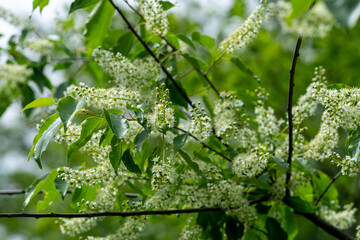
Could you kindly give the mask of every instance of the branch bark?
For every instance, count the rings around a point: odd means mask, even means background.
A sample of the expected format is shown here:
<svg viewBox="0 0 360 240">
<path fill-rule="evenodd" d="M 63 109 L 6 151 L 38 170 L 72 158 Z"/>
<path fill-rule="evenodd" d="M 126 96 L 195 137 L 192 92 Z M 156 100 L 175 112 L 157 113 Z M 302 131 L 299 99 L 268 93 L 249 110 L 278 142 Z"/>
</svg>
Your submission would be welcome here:
<svg viewBox="0 0 360 240">
<path fill-rule="evenodd" d="M 288 157 L 287 162 L 289 165 L 289 170 L 286 174 L 286 196 L 290 195 L 288 184 L 290 180 L 291 176 L 291 168 L 293 149 L 293 117 L 292 113 L 293 95 L 293 90 L 295 85 L 294 81 L 295 73 L 296 66 L 302 41 L 302 36 L 299 36 L 297 40 L 296 46 L 294 51 L 292 63 L 290 71 L 289 85 L 288 98 L 288 105 L 287 107 L 289 132 L 288 149 Z"/>
<path fill-rule="evenodd" d="M 172 76 L 157 57 L 154 53 L 144 41 L 136 31 L 124 14 L 119 7 L 117 7 L 113 1 L 114 0 L 109 0 L 109 1 L 124 21 L 129 29 L 139 41 L 154 60 L 158 63 L 162 70 L 166 75 L 180 94 L 187 102 L 192 107 L 194 106 L 193 103 L 187 95 L 186 93 L 175 80 Z"/>
<path fill-rule="evenodd" d="M 305 213 L 294 210 L 295 213 L 304 217 L 331 235 L 341 240 L 354 240 L 354 238 L 343 232 L 339 229 L 335 227 L 329 223 L 325 221 L 313 213 Z"/>
<path fill-rule="evenodd" d="M 0 213 L 0 218 L 37 218 L 35 219 L 44 218 L 88 218 L 110 216 L 115 216 L 128 217 L 133 216 L 164 215 L 181 214 L 194 213 L 214 211 L 221 211 L 226 210 L 219 207 L 210 207 L 206 208 L 183 209 L 165 210 L 147 210 L 143 211 L 123 212 L 109 212 L 87 213 L 24 213 L 26 212 L 18 213 Z M 259 198 L 257 199 L 249 200 L 250 205 L 266 200 L 268 198 Z"/>
</svg>

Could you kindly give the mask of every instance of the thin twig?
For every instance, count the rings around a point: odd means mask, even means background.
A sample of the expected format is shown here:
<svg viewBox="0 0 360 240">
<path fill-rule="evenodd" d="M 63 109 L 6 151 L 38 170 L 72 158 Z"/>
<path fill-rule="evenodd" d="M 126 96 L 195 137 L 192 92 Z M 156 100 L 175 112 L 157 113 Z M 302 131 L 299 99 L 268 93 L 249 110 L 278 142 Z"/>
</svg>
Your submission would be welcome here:
<svg viewBox="0 0 360 240">
<path fill-rule="evenodd" d="M 225 159 L 230 162 L 232 162 L 232 160 L 216 150 L 203 142 L 195 136 L 188 132 L 180 128 L 175 126 L 174 128 L 185 133 L 188 133 L 190 137 L 191 136 L 194 139 L 199 142 L 203 145 L 203 147 L 207 148 L 217 154 Z"/>
<path fill-rule="evenodd" d="M 207 75 L 207 74 L 210 69 L 210 66 L 209 68 L 206 72 L 205 74 L 202 70 L 195 66 L 193 66 L 196 71 L 201 75 L 202 75 L 207 82 L 217 95 L 219 97 L 220 97 L 220 93 L 213 83 L 211 81 Z M 162 37 L 164 36 L 160 37 L 165 41 L 168 46 L 175 52 L 179 52 L 181 56 L 183 53 L 167 40 L 166 37 Z M 132 11 L 133 11 L 141 18 L 145 21 L 145 20 L 142 14 L 135 9 L 127 0 L 124 0 L 124 1 Z M 185 60 L 189 62 L 191 64 L 189 60 L 186 57 Z M 215 61 L 212 65 L 213 65 L 217 62 Z"/>
<path fill-rule="evenodd" d="M 154 60 L 158 63 L 162 70 L 166 75 L 180 94 L 187 102 L 191 107 L 195 107 L 193 103 L 187 95 L 186 93 L 175 80 L 171 74 L 170 74 L 166 68 L 156 56 L 154 53 L 144 41 L 136 31 L 119 7 L 117 7 L 113 1 L 114 0 L 108 0 L 111 4 L 119 14 L 126 24 L 129 29 L 135 36 Z"/>
<path fill-rule="evenodd" d="M 298 56 L 299 58 L 299 51 L 301 46 L 302 40 L 302 36 L 299 36 L 297 40 L 296 46 L 294 52 L 292 63 L 290 71 L 289 85 L 288 98 L 288 108 L 287 106 L 289 132 L 288 149 L 288 157 L 287 162 L 289 165 L 289 171 L 287 171 L 286 176 L 286 196 L 289 196 L 289 189 L 288 184 L 290 180 L 291 176 L 291 166 L 293 150 L 293 121 L 292 110 L 293 96 L 294 82 L 295 72 Z"/>
<path fill-rule="evenodd" d="M 331 181 L 321 194 L 314 204 L 315 206 L 318 205 L 318 204 L 322 198 L 326 193 L 331 186 L 341 174 L 342 173 L 341 171 L 339 172 L 333 177 Z"/>
</svg>

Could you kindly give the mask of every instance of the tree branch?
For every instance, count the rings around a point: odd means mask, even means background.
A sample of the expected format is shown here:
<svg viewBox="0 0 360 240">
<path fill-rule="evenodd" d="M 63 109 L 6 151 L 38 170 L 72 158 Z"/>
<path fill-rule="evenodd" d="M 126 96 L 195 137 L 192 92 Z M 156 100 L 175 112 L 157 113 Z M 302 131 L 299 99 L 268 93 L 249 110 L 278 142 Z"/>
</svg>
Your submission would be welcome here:
<svg viewBox="0 0 360 240">
<path fill-rule="evenodd" d="M 298 56 L 299 58 L 299 51 L 301 46 L 302 40 L 302 36 L 299 36 L 297 40 L 296 46 L 294 52 L 292 63 L 290 71 L 289 85 L 288 98 L 288 108 L 287 106 L 289 132 L 288 149 L 288 157 L 287 162 L 289 165 L 289 170 L 286 174 L 286 196 L 289 196 L 289 189 L 288 184 L 290 180 L 291 176 L 291 166 L 293 150 L 293 121 L 292 110 L 293 96 L 294 82 L 295 72 Z"/>
<path fill-rule="evenodd" d="M 204 147 L 210 150 L 211 151 L 212 151 L 225 159 L 230 162 L 232 162 L 232 160 L 216 150 L 203 142 L 195 136 L 188 132 L 180 128 L 175 126 L 174 129 L 176 129 L 185 133 L 188 133 L 190 137 L 191 136 L 194 139 L 202 144 L 203 146 Z"/>
<path fill-rule="evenodd" d="M 147 210 L 143 211 L 123 212 L 109 212 L 87 213 L 23 213 L 0 213 L 0 218 L 37 218 L 35 219 L 42 218 L 85 218 L 99 217 L 110 216 L 119 216 L 123 217 L 153 215 L 166 215 L 179 214 L 194 213 L 216 211 L 221 211 L 226 210 L 219 207 L 209 207 L 207 208 L 181 209 L 167 210 Z M 249 204 L 252 205 L 259 202 L 266 200 L 268 198 L 259 198 L 257 199 L 249 200 Z"/>
<path fill-rule="evenodd" d="M 202 75 L 207 82 L 217 95 L 219 98 L 220 96 L 221 98 L 220 93 L 213 83 L 212 83 L 207 75 L 207 73 L 205 73 L 200 69 L 195 66 L 193 66 L 196 71 L 201 75 Z M 164 36 L 160 37 L 165 41 L 168 46 L 175 52 L 177 52 L 183 55 L 183 53 L 167 40 L 166 37 L 162 37 Z M 145 21 L 145 20 L 141 13 L 140 13 L 126 0 L 124 0 L 124 1 L 132 11 L 133 11 L 141 18 Z M 186 57 L 185 60 L 189 62 L 191 64 L 189 60 Z"/>
<path fill-rule="evenodd" d="M 17 189 L 13 190 L 0 190 L 0 195 L 10 195 L 8 196 L 15 195 L 21 195 L 26 193 L 26 190 L 24 189 Z M 125 196 L 128 198 L 138 198 L 139 196 L 139 194 L 133 193 L 125 193 Z M 74 191 L 71 190 L 67 190 L 66 194 L 70 194 Z M 41 191 L 38 193 L 43 193 L 43 191 Z"/>
<path fill-rule="evenodd" d="M 317 226 L 321 228 L 328 233 L 333 236 L 341 240 L 354 240 L 354 238 L 341 231 L 341 230 L 335 227 L 329 223 L 325 221 L 315 214 L 313 213 L 305 213 L 294 210 L 295 213 L 299 215 L 301 215 L 306 218 Z"/>
<path fill-rule="evenodd" d="M 326 193 L 331 186 L 341 174 L 342 173 L 341 171 L 339 172 L 333 177 L 331 181 L 321 194 L 314 204 L 315 206 L 318 205 L 318 204 L 322 198 Z"/>
<path fill-rule="evenodd" d="M 108 0 L 111 4 L 119 14 L 126 24 L 129 29 L 135 36 L 144 47 L 154 60 L 158 63 L 162 70 L 170 80 L 176 89 L 177 89 L 180 94 L 187 102 L 191 107 L 195 107 L 193 103 L 187 95 L 186 93 L 175 80 L 165 67 L 161 62 L 156 56 L 154 53 L 144 41 L 136 31 L 119 7 L 117 7 L 113 1 L 114 0 Z"/>
</svg>

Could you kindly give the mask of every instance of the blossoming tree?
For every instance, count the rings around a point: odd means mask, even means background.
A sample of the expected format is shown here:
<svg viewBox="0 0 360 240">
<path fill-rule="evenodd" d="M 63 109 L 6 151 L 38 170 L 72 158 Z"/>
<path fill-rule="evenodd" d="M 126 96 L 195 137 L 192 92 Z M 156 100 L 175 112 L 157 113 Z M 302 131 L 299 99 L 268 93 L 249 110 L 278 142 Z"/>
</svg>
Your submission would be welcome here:
<svg viewBox="0 0 360 240">
<path fill-rule="evenodd" d="M 25 192 L 24 209 L 38 194 L 43 193 L 43 199 L 37 202 L 37 211 L 45 210 L 58 198 L 70 194 L 73 213 L 1 213 L 0 217 L 54 217 L 63 234 L 75 237 L 101 225 L 106 217 L 117 217 L 118 229 L 103 236 L 86 235 L 86 239 L 139 239 L 139 235 L 154 215 L 180 214 L 188 217 L 179 239 L 294 239 L 300 232 L 294 216 L 301 215 L 334 237 L 341 239 L 355 239 L 344 231 L 354 225 L 356 208 L 351 203 L 339 208 L 338 192 L 332 183 L 341 175 L 355 176 L 359 171 L 360 124 L 359 119 L 360 89 L 338 84 L 328 85 L 324 67 L 317 67 L 305 93 L 293 104 L 294 87 L 296 80 L 296 67 L 303 39 L 325 37 L 337 22 L 325 3 L 306 0 L 260 2 L 237 29 L 217 45 L 214 39 L 199 32 L 180 34 L 170 31 L 171 25 L 167 18 L 167 11 L 175 5 L 171 2 L 154 0 L 136 0 L 133 4 L 125 0 L 121 5 L 111 0 L 75 0 L 70 7 L 69 17 L 81 9 L 90 12 L 85 28 L 85 36 L 76 36 L 87 46 L 73 51 L 65 38 L 77 32 L 72 30 L 57 38 L 40 36 L 33 25 L 3 10 L 2 17 L 12 24 L 24 27 L 22 34 L 11 39 L 7 51 L 12 60 L 0 66 L 2 80 L 0 111 L 1 115 L 15 98 L 23 96 L 24 113 L 30 117 L 34 108 L 45 109 L 49 113 L 39 126 L 29 156 L 42 168 L 42 155 L 51 141 L 67 145 L 66 158 L 70 162 L 81 155 L 84 162 L 80 167 L 72 167 L 69 163 L 59 162 L 56 168 L 33 182 Z M 268 103 L 268 93 L 261 85 L 254 91 L 235 92 L 230 89 L 220 92 L 212 80 L 211 69 L 217 64 L 232 64 L 255 80 L 261 81 L 239 58 L 242 52 L 257 36 L 265 21 L 275 21 L 284 33 L 299 36 L 294 46 L 293 59 L 289 60 L 290 73 L 288 82 L 287 115 L 279 117 Z M 69 69 L 73 61 L 83 62 L 95 74 L 105 76 L 111 81 L 95 83 L 77 81 L 71 77 L 56 89 L 43 73 L 44 66 L 56 63 L 54 69 Z M 197 72 L 199 80 L 206 85 L 205 90 L 190 96 L 181 81 L 191 72 Z M 320 127 L 314 137 L 308 139 L 306 120 L 319 113 L 318 106 L 322 106 Z M 340 169 L 339 173 L 331 179 L 323 172 L 312 167 L 312 162 L 325 161 Z M 38 88 L 56 90 L 56 95 L 36 98 L 29 79 L 35 82 Z M 339 129 L 347 131 L 346 155 L 336 150 L 340 140 Z M 41 10 L 50 3 L 45 0 L 33 0 L 33 8 Z M 55 62 L 53 52 L 68 56 L 67 61 Z M 38 61 L 30 60 L 23 51 L 27 50 L 40 56 Z M 126 17 L 124 7 L 131 10 L 132 17 Z M 204 52 L 212 57 L 202 59 Z M 116 32 L 117 23 L 123 26 Z"/>
</svg>

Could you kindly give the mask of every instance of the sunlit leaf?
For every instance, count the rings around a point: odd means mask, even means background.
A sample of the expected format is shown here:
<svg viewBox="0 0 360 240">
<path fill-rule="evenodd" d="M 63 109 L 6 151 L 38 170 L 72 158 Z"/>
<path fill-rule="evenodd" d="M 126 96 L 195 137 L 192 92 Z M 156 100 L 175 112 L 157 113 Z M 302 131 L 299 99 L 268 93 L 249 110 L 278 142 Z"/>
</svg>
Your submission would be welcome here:
<svg viewBox="0 0 360 240">
<path fill-rule="evenodd" d="M 28 109 L 39 107 L 49 106 L 51 105 L 55 105 L 56 103 L 54 99 L 50 97 L 41 97 L 43 98 L 39 98 L 28 104 L 23 108 L 22 112 Z"/>
</svg>

